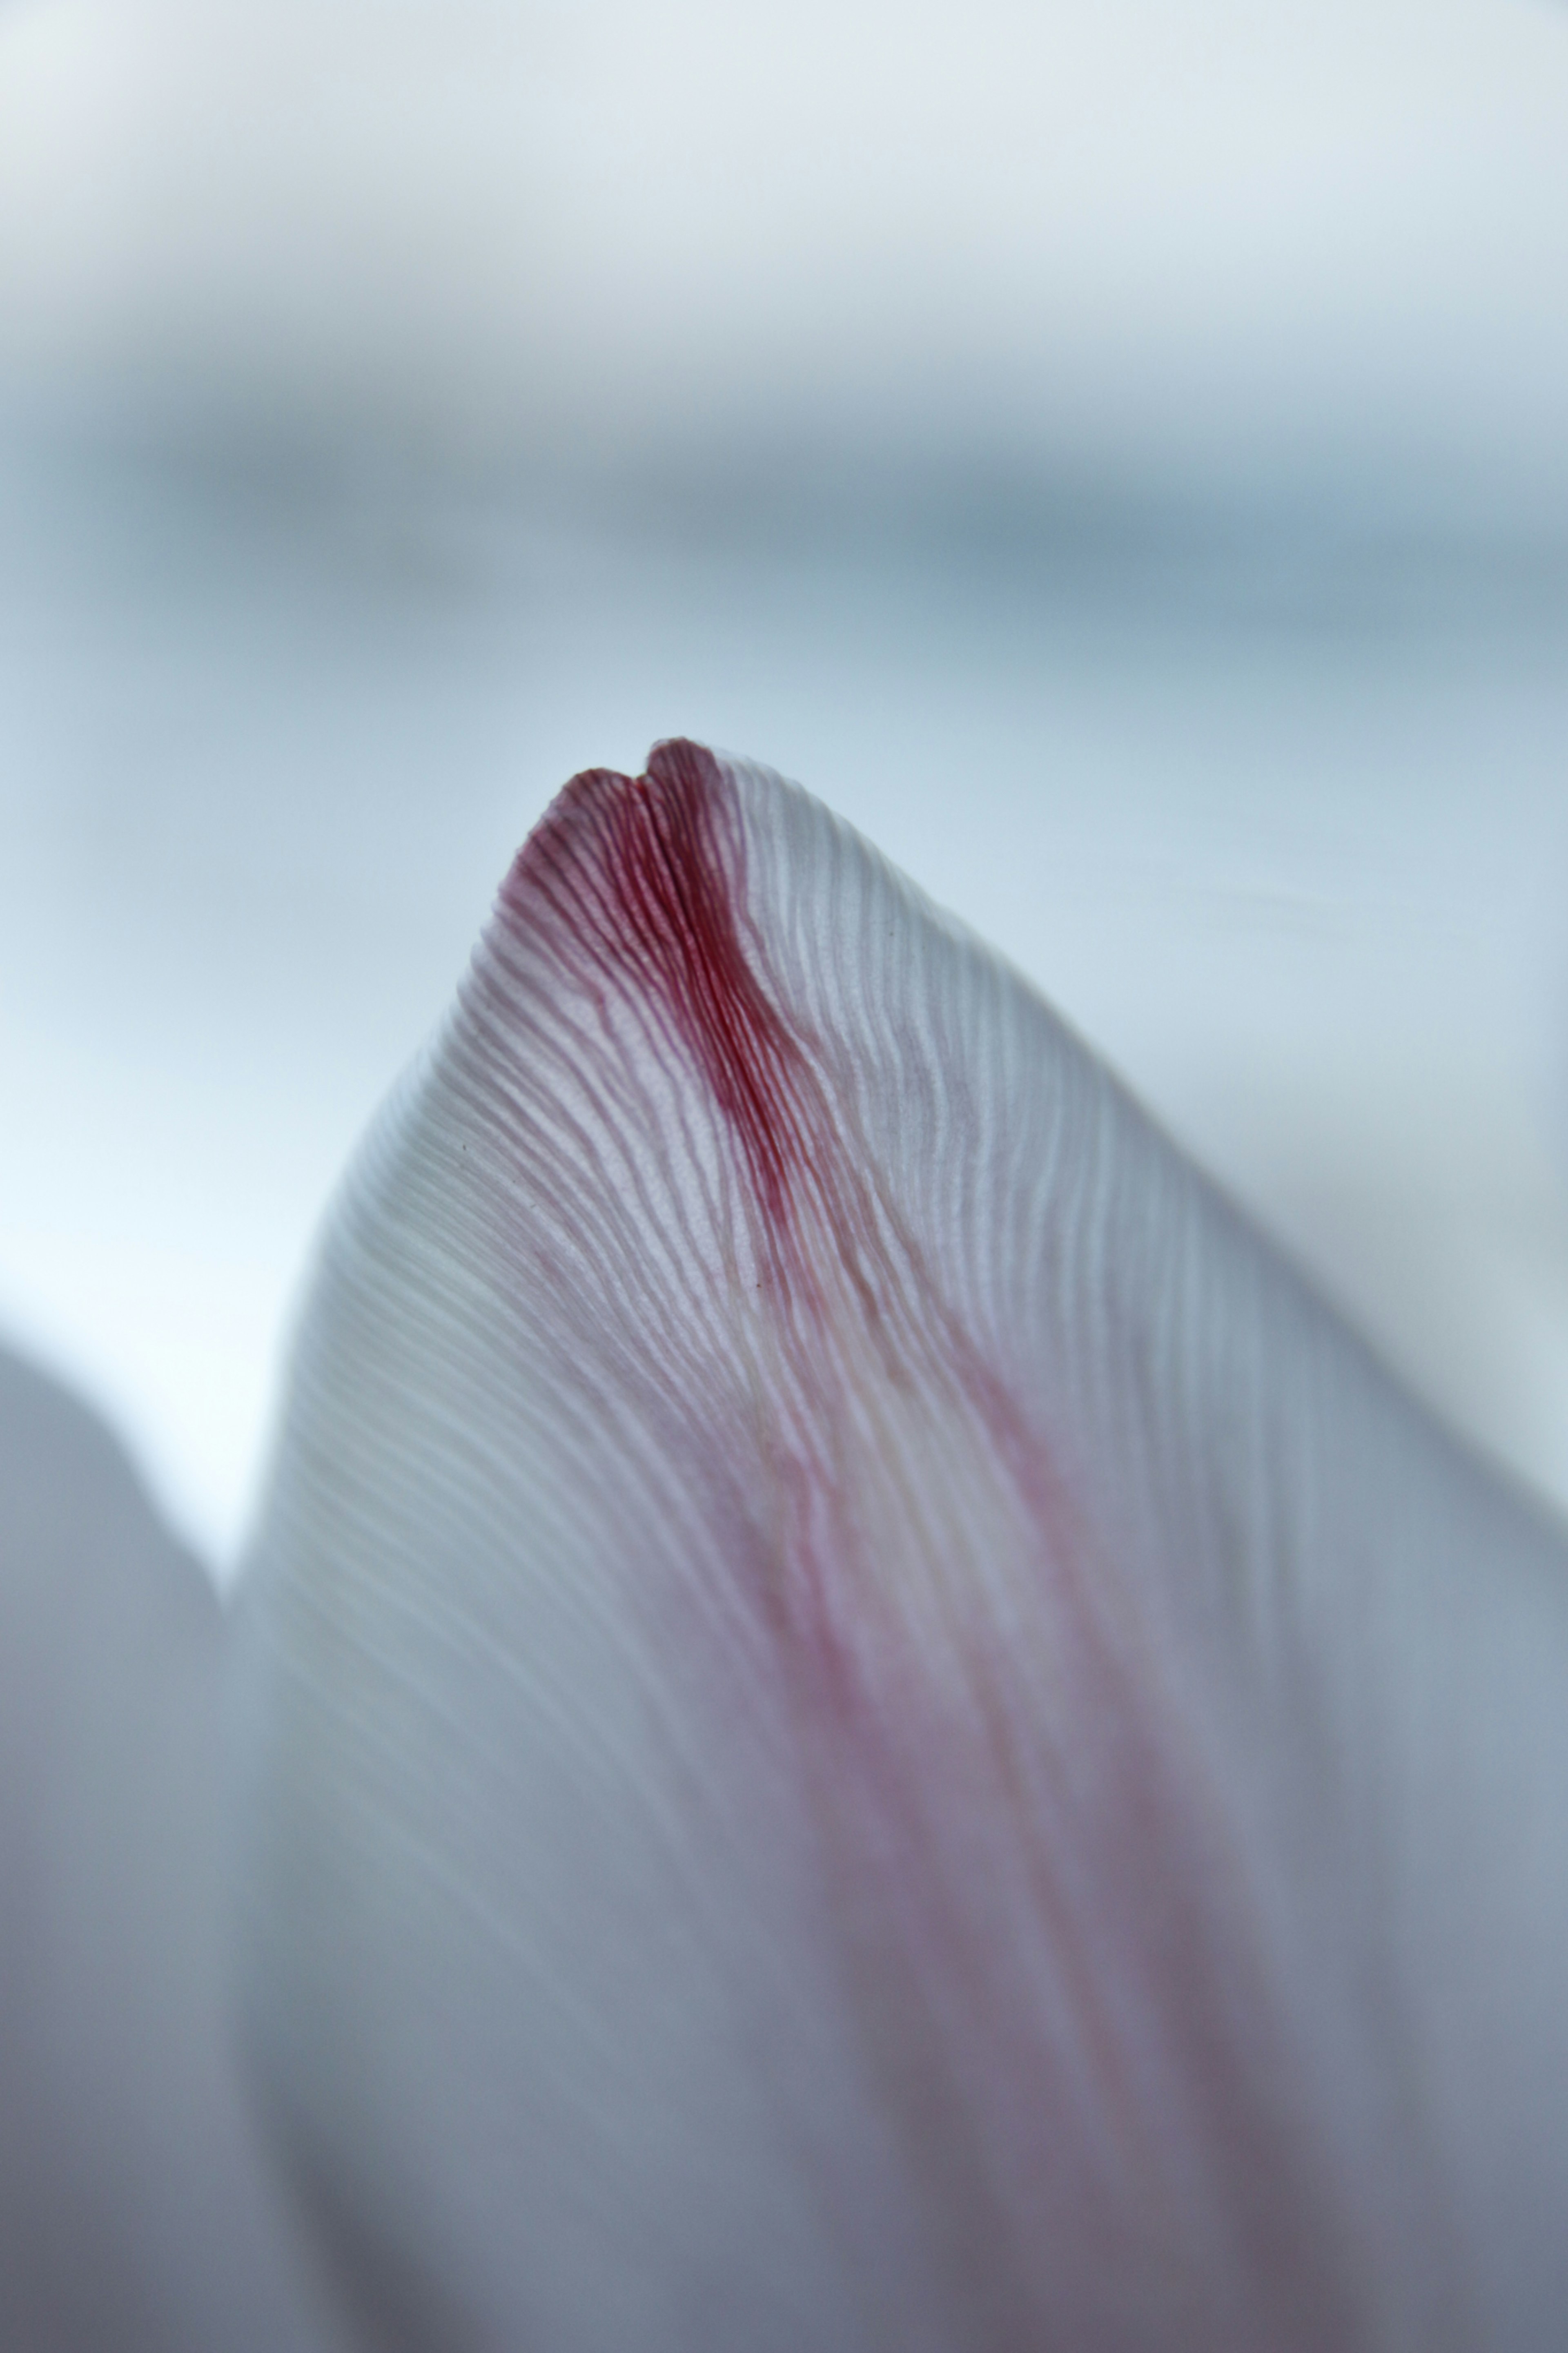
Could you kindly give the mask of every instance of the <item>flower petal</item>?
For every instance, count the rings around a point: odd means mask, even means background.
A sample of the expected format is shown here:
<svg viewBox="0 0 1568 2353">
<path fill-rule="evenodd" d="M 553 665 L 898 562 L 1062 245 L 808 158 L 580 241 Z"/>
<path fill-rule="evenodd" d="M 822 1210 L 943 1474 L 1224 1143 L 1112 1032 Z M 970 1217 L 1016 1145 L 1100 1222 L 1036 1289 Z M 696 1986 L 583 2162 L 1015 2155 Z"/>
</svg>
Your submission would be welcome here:
<svg viewBox="0 0 1568 2353">
<path fill-rule="evenodd" d="M 247 1594 L 246 1803 L 252 2040 L 292 2149 L 364 2295 L 415 2341 L 500 2348 L 1293 2346 L 1531 2341 L 1568 2282 L 1547 2211 L 1568 2186 L 1568 2040 L 1551 1986 L 1568 1948 L 1563 1818 L 1568 1581 L 1562 1547 L 1404 1398 L 1025 987 L 809 798 L 770 776 L 674 743 L 638 777 L 577 777 L 521 853 L 449 1025 L 375 1129 L 326 1236 Z"/>
<path fill-rule="evenodd" d="M 222 1618 L 210 1581 L 160 1526 L 119 1450 L 90 1415 L 43 1377 L 0 1351 L 0 2342 L 9 2353 L 322 2353 L 345 2342 L 247 2111 L 230 2040 L 223 1953 L 218 1806 Z"/>
</svg>

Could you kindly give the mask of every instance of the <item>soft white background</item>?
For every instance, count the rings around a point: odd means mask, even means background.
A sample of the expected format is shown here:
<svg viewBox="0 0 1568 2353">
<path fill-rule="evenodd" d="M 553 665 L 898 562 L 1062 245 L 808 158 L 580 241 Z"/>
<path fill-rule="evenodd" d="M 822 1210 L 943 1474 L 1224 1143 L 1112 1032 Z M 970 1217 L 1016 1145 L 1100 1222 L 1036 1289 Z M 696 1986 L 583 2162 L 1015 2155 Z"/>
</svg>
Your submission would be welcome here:
<svg viewBox="0 0 1568 2353">
<path fill-rule="evenodd" d="M 637 765 L 655 734 L 686 731 L 772 761 L 829 799 L 1025 967 L 1444 1409 L 1539 1486 L 1568 1497 L 1568 8 L 1542 0 L 1112 0 L 931 6 L 499 5 L 484 0 L 0 0 L 0 1324 L 108 1406 L 174 1515 L 220 1566 L 233 1559 L 311 1227 L 374 1102 L 446 1001 L 507 860 L 554 787 L 580 765 Z"/>
</svg>

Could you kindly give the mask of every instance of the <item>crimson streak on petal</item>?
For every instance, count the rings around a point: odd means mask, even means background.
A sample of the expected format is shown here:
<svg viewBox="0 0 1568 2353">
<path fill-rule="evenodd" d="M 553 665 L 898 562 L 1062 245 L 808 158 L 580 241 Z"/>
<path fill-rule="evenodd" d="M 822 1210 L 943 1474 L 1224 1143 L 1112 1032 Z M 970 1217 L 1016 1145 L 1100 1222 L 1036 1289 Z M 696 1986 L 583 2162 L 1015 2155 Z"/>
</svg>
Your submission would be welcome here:
<svg viewBox="0 0 1568 2353">
<path fill-rule="evenodd" d="M 700 1306 L 706 1334 L 679 1384 L 647 1365 L 644 1412 L 725 1535 L 726 1599 L 697 1594 L 693 1639 L 715 1607 L 755 1606 L 772 1640 L 773 1694 L 789 1710 L 864 2053 L 919 2179 L 934 2267 L 991 2346 L 1020 2341 L 1049 2295 L 1030 2243 L 1039 2216 L 1071 2214 L 1072 2250 L 1055 2256 L 1056 2295 L 1083 2316 L 1087 2295 L 1066 2273 L 1121 2269 L 1130 2302 L 1170 2293 L 1201 2223 L 1180 2174 L 1200 2147 L 1203 2174 L 1239 2159 L 1226 2223 L 1247 2240 L 1246 2269 L 1289 2274 L 1306 2332 L 1335 2332 L 1340 2292 L 1306 2248 L 1322 2201 L 1251 2060 L 1269 2033 L 1254 1973 L 1231 1962 L 1224 1996 L 1213 1906 L 1227 1836 L 1131 1597 L 980 1328 L 916 1237 L 908 1176 L 870 1144 L 824 1025 L 771 964 L 784 944 L 765 885 L 754 915 L 742 807 L 733 780 L 701 746 L 660 744 L 640 777 L 592 770 L 572 780 L 523 849 L 503 892 L 495 949 L 548 1028 L 593 1006 L 602 1049 L 583 1060 L 603 1134 L 626 1035 L 645 1037 L 675 1107 L 665 1201 L 699 1191 L 687 1162 L 719 1162 L 700 1227 L 719 1239 Z M 643 1358 L 640 1311 L 621 1293 L 601 1313 L 626 1319 L 618 1351 Z M 1131 2255 L 1124 2209 L 1144 2206 L 1146 2244 Z M 1158 1949 L 1127 1924 L 1159 1915 Z M 1141 2040 L 1158 2049 L 1166 2081 L 1134 2053 Z M 874 1066 L 888 1040 L 855 1040 Z"/>
<path fill-rule="evenodd" d="M 761 986 L 742 947 L 737 911 L 744 890 L 743 847 L 716 761 L 705 747 L 678 739 L 656 746 L 645 774 L 635 778 L 603 770 L 584 772 L 569 783 L 520 855 L 502 901 L 526 923 L 532 892 L 576 931 L 584 961 L 631 977 L 663 1011 L 702 1074 L 745 1159 L 757 1198 L 778 1236 L 788 1225 L 794 1190 L 809 1162 L 806 1069 L 799 1048 Z"/>
</svg>

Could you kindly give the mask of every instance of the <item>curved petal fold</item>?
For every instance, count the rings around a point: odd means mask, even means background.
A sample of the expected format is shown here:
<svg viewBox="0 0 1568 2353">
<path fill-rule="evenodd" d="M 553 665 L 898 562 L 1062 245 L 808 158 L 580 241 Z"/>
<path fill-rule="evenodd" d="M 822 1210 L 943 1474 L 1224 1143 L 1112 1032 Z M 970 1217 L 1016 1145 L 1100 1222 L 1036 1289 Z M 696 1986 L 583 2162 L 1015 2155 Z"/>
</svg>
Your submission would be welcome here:
<svg viewBox="0 0 1568 2353">
<path fill-rule="evenodd" d="M 450 1019 L 367 1141 L 324 1236 L 244 1597 L 241 1780 L 247 2017 L 257 2073 L 341 2259 L 395 2340 L 626 2353 L 887 2348 L 1528 2345 L 1568 2297 L 1568 2263 L 1551 2217 L 1568 2189 L 1568 2032 L 1555 1986 L 1568 1950 L 1568 1570 L 1561 1540 L 1425 1419 L 1021 982 L 812 799 L 772 775 L 676 742 L 636 778 L 593 771 L 569 785 L 517 859 Z"/>
</svg>

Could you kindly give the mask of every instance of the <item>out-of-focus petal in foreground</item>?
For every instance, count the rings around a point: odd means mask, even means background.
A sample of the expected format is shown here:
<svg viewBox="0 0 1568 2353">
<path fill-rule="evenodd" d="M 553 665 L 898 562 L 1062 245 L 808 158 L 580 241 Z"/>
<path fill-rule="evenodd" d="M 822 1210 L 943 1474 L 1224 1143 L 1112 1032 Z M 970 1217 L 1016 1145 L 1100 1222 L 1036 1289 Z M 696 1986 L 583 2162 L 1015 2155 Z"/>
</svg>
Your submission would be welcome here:
<svg viewBox="0 0 1568 2353">
<path fill-rule="evenodd" d="M 521 852 L 449 1024 L 374 1132 L 326 1233 L 244 1602 L 241 1814 L 249 2042 L 278 2131 L 360 2295 L 395 2342 L 568 2353 L 917 2348 L 1540 2346 L 1568 2305 L 1568 1565 L 1561 1541 L 1423 1417 L 1021 984 L 817 805 L 773 776 L 669 744 L 641 777 L 580 776 Z"/>
</svg>

